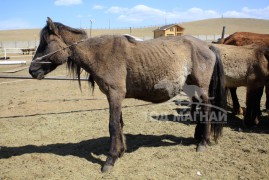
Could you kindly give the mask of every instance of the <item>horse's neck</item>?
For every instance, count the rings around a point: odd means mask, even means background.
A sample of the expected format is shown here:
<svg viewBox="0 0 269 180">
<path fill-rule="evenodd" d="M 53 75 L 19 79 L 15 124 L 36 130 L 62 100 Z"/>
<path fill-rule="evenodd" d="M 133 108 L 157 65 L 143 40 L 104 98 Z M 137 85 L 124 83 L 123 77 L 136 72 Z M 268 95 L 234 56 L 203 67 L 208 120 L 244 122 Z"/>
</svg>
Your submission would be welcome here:
<svg viewBox="0 0 269 180">
<path fill-rule="evenodd" d="M 102 71 L 102 65 L 107 63 L 110 57 L 111 50 L 113 50 L 109 48 L 119 47 L 113 43 L 115 43 L 115 38 L 112 36 L 105 36 L 103 37 L 96 37 L 90 38 L 80 44 L 74 48 L 73 55 L 72 59 L 73 58 L 76 64 L 80 65 L 83 69 L 88 70 L 85 68 L 91 69 L 92 72 L 96 72 Z"/>
<path fill-rule="evenodd" d="M 81 42 L 77 45 L 73 46 L 75 47 L 71 49 L 72 53 L 71 58 L 74 63 L 80 66 L 84 69 L 86 70 L 90 68 L 91 69 L 95 69 L 95 64 L 96 59 L 95 57 L 95 53 L 91 45 L 92 44 L 88 42 L 90 41 L 84 41 L 82 42 Z"/>
</svg>

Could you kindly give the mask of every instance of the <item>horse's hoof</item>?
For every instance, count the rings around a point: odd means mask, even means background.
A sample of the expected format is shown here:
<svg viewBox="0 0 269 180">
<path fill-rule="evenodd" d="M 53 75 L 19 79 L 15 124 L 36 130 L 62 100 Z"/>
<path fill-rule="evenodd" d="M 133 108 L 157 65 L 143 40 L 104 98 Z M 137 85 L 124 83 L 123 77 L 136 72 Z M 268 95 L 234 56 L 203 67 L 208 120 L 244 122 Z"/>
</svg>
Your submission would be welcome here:
<svg viewBox="0 0 269 180">
<path fill-rule="evenodd" d="M 113 165 L 104 165 L 102 168 L 102 173 L 106 173 L 111 171 L 113 169 Z"/>
<path fill-rule="evenodd" d="M 197 152 L 202 152 L 206 151 L 206 146 L 204 145 L 198 145 L 196 151 Z"/>
</svg>

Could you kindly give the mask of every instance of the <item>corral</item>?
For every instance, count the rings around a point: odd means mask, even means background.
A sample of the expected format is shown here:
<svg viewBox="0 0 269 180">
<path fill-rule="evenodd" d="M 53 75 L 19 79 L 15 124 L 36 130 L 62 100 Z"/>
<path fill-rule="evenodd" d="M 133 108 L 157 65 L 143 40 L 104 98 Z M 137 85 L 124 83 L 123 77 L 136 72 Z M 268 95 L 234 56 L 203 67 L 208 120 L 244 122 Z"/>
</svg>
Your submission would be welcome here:
<svg viewBox="0 0 269 180">
<path fill-rule="evenodd" d="M 99 172 L 106 154 L 109 141 L 108 126 L 108 105 L 105 97 L 97 88 L 93 95 L 87 83 L 83 83 L 81 93 L 76 81 L 49 81 L 0 79 L 1 87 L 1 115 L 0 119 L 1 129 L 1 153 L 0 157 L 1 165 L 1 177 L 24 178 L 81 178 L 92 177 L 99 178 L 103 177 L 112 178 L 120 177 L 123 172 L 127 177 L 139 178 L 193 178 L 198 176 L 196 172 L 200 172 L 202 177 L 209 178 L 245 178 L 261 178 L 267 176 L 269 159 L 268 134 L 269 126 L 267 114 L 263 113 L 263 117 L 259 128 L 253 132 L 237 132 L 242 116 L 235 116 L 229 115 L 227 127 L 224 128 L 224 135 L 218 144 L 208 148 L 205 153 L 195 153 L 196 146 L 193 138 L 194 126 L 193 122 L 179 122 L 175 121 L 181 108 L 173 102 L 168 102 L 161 104 L 151 104 L 141 101 L 130 99 L 124 101 L 125 132 L 128 146 L 127 152 L 122 158 L 111 174 L 104 175 Z M 64 66 L 63 66 L 52 74 L 52 76 L 62 76 L 67 74 Z M 245 93 L 244 88 L 240 88 L 239 97 L 243 104 Z M 19 75 L 28 75 L 27 69 L 15 74 Z M 0 71 L 12 67 L 4 66 Z M 262 105 L 265 103 L 263 98 Z"/>
<path fill-rule="evenodd" d="M 6 179 L 39 179 L 43 178 L 60 179 L 86 179 L 90 177 L 95 179 L 106 178 L 119 178 L 123 176 L 135 179 L 163 179 L 167 178 L 186 179 L 200 177 L 206 179 L 260 179 L 268 177 L 269 149 L 268 139 L 269 123 L 267 114 L 263 113 L 259 128 L 252 131 L 239 132 L 237 128 L 241 125 L 242 116 L 234 116 L 229 114 L 223 137 L 219 140 L 219 144 L 214 144 L 208 148 L 206 152 L 200 153 L 195 152 L 196 145 L 193 139 L 194 122 L 177 122 L 178 117 L 183 109 L 172 101 L 160 104 L 154 104 L 132 99 L 124 99 L 123 112 L 125 125 L 124 129 L 127 143 L 127 152 L 119 161 L 111 173 L 107 174 L 101 174 L 100 169 L 105 159 L 109 142 L 108 125 L 109 112 L 106 98 L 97 88 L 93 94 L 87 83 L 83 82 L 81 93 L 76 81 L 50 81 L 0 79 L 1 91 L 1 102 L 0 129 L 1 133 L 0 142 L 0 160 L 1 166 L 0 170 L 1 178 Z M 51 76 L 63 76 L 67 74 L 64 65 L 51 74 Z M 239 88 L 238 94 L 242 104 L 244 104 L 245 94 L 245 88 Z M 14 66 L 0 66 L 0 72 L 14 68 Z M 28 69 L 16 73 L 16 75 L 28 75 Z M 264 110 L 264 96 L 261 105 Z M 178 99 L 187 99 L 184 95 Z M 26 61 L 29 66 L 30 57 Z"/>
</svg>

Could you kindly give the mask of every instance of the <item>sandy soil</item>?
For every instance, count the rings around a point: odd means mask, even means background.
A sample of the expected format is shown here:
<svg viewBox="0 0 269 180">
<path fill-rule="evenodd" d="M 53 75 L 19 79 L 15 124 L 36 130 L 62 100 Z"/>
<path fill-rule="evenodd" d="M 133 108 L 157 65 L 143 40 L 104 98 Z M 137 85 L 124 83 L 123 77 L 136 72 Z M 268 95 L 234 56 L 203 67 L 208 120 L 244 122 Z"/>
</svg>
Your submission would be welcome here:
<svg viewBox="0 0 269 180">
<path fill-rule="evenodd" d="M 186 122 L 174 122 L 173 118 L 177 116 L 180 109 L 173 101 L 160 104 L 153 104 L 128 98 L 124 102 L 123 114 L 125 125 L 124 130 L 126 137 L 128 150 L 123 157 L 118 160 L 112 172 L 105 174 L 101 174 L 101 167 L 107 155 L 109 143 L 108 122 L 108 105 L 104 95 L 96 88 L 93 95 L 87 83 L 83 81 L 81 93 L 76 81 L 65 81 L 0 79 L 1 98 L 0 105 L 0 148 L 0 179 L 129 179 L 255 179 L 269 179 L 269 121 L 265 113 L 262 114 L 260 126 L 251 132 L 237 132 L 243 116 L 228 116 L 228 122 L 224 129 L 224 133 L 218 144 L 214 144 L 208 147 L 206 152 L 200 153 L 195 152 L 196 145 L 193 136 L 195 124 Z M 50 75 L 66 75 L 66 67 L 62 66 Z M 238 92 L 241 103 L 244 107 L 245 88 L 240 88 Z M 155 116 L 168 115 L 168 121 L 158 120 Z M 27 69 L 11 75 L 29 75 Z M 17 66 L 1 66 L 0 71 L 14 68 Z M 180 95 L 180 99 L 187 98 Z M 264 96 L 262 104 L 264 106 Z"/>
</svg>

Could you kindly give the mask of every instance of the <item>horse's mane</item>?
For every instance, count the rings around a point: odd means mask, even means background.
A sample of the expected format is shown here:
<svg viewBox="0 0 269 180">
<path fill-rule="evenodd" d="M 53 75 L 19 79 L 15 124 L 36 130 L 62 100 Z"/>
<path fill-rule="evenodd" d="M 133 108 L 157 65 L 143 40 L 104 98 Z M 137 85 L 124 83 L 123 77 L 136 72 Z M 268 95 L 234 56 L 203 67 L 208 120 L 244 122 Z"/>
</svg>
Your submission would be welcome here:
<svg viewBox="0 0 269 180">
<path fill-rule="evenodd" d="M 76 77 L 77 77 L 79 85 L 80 91 L 81 89 L 81 76 L 82 70 L 81 66 L 77 64 L 70 58 L 68 58 L 67 63 L 67 69 L 68 69 L 70 74 L 73 78 Z M 56 27 L 60 29 L 64 29 L 73 32 L 71 33 L 80 34 L 81 36 L 81 40 L 86 39 L 88 38 L 87 34 L 84 30 L 80 29 L 76 29 L 71 27 L 66 26 L 60 23 L 54 23 Z M 91 86 L 93 91 L 94 91 L 94 84 L 95 86 L 94 80 L 92 75 L 86 72 L 85 73 L 87 77 L 88 75 L 88 81 Z"/>
<path fill-rule="evenodd" d="M 68 57 L 67 65 L 67 69 L 68 69 L 70 74 L 73 78 L 77 77 L 79 83 L 79 87 L 81 91 L 81 74 L 83 69 L 71 59 L 69 58 Z M 85 71 L 86 76 L 88 76 L 88 81 L 91 86 L 93 91 L 94 91 L 94 87 L 95 85 L 93 76 Z"/>
<path fill-rule="evenodd" d="M 60 31 L 64 29 L 65 30 L 70 31 L 74 33 L 83 35 L 87 37 L 87 35 L 86 31 L 85 31 L 82 29 L 78 29 L 70 27 L 58 22 L 54 22 L 55 27 Z M 45 30 L 49 31 L 49 28 L 47 24 L 42 30 L 41 32 L 43 31 L 47 31 Z"/>
</svg>

